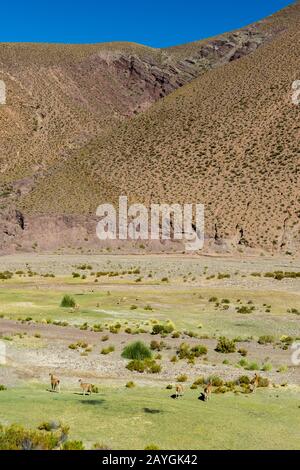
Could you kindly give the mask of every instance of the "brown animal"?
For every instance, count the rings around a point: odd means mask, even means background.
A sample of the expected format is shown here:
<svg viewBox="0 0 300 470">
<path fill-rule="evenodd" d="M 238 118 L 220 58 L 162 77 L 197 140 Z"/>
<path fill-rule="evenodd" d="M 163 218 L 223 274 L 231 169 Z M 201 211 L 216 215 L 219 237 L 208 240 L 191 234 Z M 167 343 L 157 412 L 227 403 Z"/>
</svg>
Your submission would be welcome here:
<svg viewBox="0 0 300 470">
<path fill-rule="evenodd" d="M 208 401 L 210 399 L 212 390 L 212 385 L 210 381 L 205 387 L 204 390 L 204 401 Z"/>
<path fill-rule="evenodd" d="M 184 388 L 183 385 L 179 384 L 176 384 L 175 389 L 175 397 L 178 398 L 179 396 L 183 396 L 184 392 Z"/>
<path fill-rule="evenodd" d="M 51 390 L 56 392 L 60 392 L 60 379 L 55 376 L 51 373 L 49 373 L 51 384 Z"/>
<path fill-rule="evenodd" d="M 257 373 L 256 372 L 253 379 L 252 379 L 250 383 L 252 387 L 250 388 L 252 388 L 252 392 L 255 392 L 259 384 L 259 377 Z"/>
<path fill-rule="evenodd" d="M 84 383 L 80 378 L 79 380 L 80 386 L 83 392 L 83 395 L 89 394 L 90 396 L 92 393 L 93 385 L 89 383 Z"/>
</svg>

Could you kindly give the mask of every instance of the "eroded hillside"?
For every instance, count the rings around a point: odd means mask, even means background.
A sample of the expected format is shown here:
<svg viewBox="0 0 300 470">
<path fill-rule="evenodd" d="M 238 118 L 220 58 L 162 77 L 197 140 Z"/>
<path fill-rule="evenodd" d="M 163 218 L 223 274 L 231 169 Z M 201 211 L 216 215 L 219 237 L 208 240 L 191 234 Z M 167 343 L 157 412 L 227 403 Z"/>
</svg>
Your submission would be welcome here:
<svg viewBox="0 0 300 470">
<path fill-rule="evenodd" d="M 8 97 L 8 106 L 1 108 L 1 170 L 3 211 L 7 214 L 2 219 L 2 249 L 15 246 L 22 250 L 22 240 L 44 239 L 42 233 L 52 226 L 52 239 L 67 245 L 68 238 L 75 243 L 68 230 L 81 228 L 83 238 L 94 226 L 90 219 L 99 203 L 109 200 L 116 201 L 119 194 L 127 194 L 131 199 L 141 202 L 203 202 L 206 207 L 207 246 L 223 250 L 257 248 L 295 253 L 299 250 L 299 109 L 291 102 L 291 85 L 298 77 L 300 68 L 299 49 L 300 4 L 297 4 L 264 21 L 241 30 L 208 40 L 165 50 L 155 50 L 136 45 L 118 44 L 87 46 L 1 45 L 0 52 L 2 75 L 12 93 Z"/>
</svg>

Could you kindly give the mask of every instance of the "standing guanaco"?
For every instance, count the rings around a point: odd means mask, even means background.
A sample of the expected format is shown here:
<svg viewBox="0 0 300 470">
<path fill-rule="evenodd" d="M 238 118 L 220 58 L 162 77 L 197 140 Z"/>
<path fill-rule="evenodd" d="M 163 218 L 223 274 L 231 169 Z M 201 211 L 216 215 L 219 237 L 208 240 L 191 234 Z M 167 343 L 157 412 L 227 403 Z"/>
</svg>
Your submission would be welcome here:
<svg viewBox="0 0 300 470">
<path fill-rule="evenodd" d="M 60 392 L 60 379 L 55 376 L 51 373 L 49 373 L 51 384 L 51 390 L 53 391 Z"/>
<path fill-rule="evenodd" d="M 212 383 L 210 382 L 205 386 L 204 391 L 204 400 L 207 401 L 210 399 L 212 390 Z"/>
<path fill-rule="evenodd" d="M 184 392 L 184 388 L 183 385 L 179 384 L 176 384 L 175 389 L 175 395 L 177 399 L 179 396 L 183 396 Z"/>
<path fill-rule="evenodd" d="M 90 395 L 91 395 L 93 387 L 93 385 L 89 383 L 84 383 L 80 378 L 79 380 L 80 386 L 83 391 L 83 395 L 86 395 L 86 393 Z"/>
</svg>

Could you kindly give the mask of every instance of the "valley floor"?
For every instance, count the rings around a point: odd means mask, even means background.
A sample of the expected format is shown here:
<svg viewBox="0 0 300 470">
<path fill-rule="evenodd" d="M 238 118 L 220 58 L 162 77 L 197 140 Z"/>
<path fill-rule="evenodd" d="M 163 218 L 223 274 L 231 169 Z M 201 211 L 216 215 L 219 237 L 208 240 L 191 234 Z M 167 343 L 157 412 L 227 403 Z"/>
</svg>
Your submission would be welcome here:
<svg viewBox="0 0 300 470">
<path fill-rule="evenodd" d="M 100 441 L 112 449 L 142 448 L 153 443 L 161 449 L 188 449 L 299 448 L 300 366 L 294 363 L 298 356 L 292 346 L 300 340 L 300 277 L 288 274 L 300 272 L 299 261 L 291 259 L 237 259 L 209 257 L 162 256 L 15 255 L 2 257 L 0 261 L 0 325 L 1 345 L 6 352 L 5 363 L 0 366 L 0 383 L 5 387 L 0 393 L 0 424 L 18 423 L 36 427 L 43 421 L 61 420 L 70 426 L 72 438 L 82 440 L 87 447 Z M 153 346 L 153 357 L 162 370 L 155 373 L 128 371 L 128 360 L 121 357 L 124 346 L 135 341 L 140 341 Z M 270 386 L 257 389 L 256 393 L 246 393 L 238 386 L 226 390 L 225 383 L 238 384 L 241 376 L 253 377 L 255 373 L 268 380 Z M 190 360 L 178 356 L 182 342 L 190 348 L 202 345 L 208 352 Z M 211 400 L 207 403 L 200 400 L 204 382 L 213 379 L 222 385 L 214 387 Z M 90 397 L 80 395 L 79 378 L 96 385 L 99 390 Z M 215 351 L 222 335 L 234 342 L 236 351 L 229 353 Z M 49 375 L 50 371 L 61 378 L 61 394 L 49 392 Z M 177 399 L 171 399 L 177 380 L 184 380 L 185 395 Z M 62 297 L 67 294 L 77 301 L 75 309 L 60 307 Z M 164 334 L 153 334 L 154 325 L 171 325 L 173 330 Z M 274 272 L 288 273 L 276 279 Z M 180 432 L 174 431 L 178 422 L 182 423 Z M 135 383 L 131 389 L 125 386 L 130 382 Z"/>
</svg>

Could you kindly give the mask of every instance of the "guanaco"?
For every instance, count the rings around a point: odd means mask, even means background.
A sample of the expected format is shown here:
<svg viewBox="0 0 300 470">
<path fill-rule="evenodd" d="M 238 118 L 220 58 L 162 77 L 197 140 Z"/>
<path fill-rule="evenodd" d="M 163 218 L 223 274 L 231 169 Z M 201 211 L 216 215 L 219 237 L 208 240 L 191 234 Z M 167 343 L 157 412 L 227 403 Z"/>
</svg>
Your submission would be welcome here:
<svg viewBox="0 0 300 470">
<path fill-rule="evenodd" d="M 83 391 L 83 395 L 86 395 L 86 393 L 90 395 L 91 395 L 93 387 L 93 385 L 89 383 L 84 383 L 80 378 L 79 380 L 80 386 Z"/>
<path fill-rule="evenodd" d="M 183 396 L 184 392 L 184 388 L 183 385 L 179 384 L 176 384 L 175 391 L 175 395 L 177 399 L 179 396 Z"/>
<path fill-rule="evenodd" d="M 60 390 L 60 379 L 55 376 L 51 373 L 49 373 L 51 383 L 51 387 L 52 391 L 56 391 L 59 392 Z"/>
<path fill-rule="evenodd" d="M 207 401 L 210 399 L 212 390 L 212 385 L 210 381 L 205 387 L 204 390 L 204 400 Z"/>
<path fill-rule="evenodd" d="M 251 382 L 252 388 L 252 392 L 255 392 L 259 384 L 259 377 L 257 373 L 255 373 L 254 377 L 251 381 L 250 384 Z"/>
</svg>

